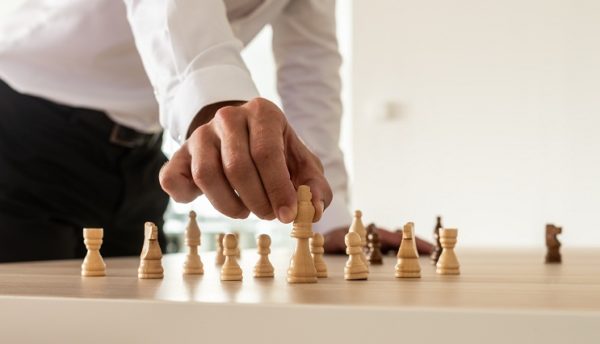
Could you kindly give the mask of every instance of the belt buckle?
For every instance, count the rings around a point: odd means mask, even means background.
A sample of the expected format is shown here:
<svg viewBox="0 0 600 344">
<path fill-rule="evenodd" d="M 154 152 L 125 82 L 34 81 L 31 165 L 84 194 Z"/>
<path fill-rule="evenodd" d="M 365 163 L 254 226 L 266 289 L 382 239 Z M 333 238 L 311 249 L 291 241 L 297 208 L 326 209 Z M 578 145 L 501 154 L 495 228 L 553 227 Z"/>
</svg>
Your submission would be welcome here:
<svg viewBox="0 0 600 344">
<path fill-rule="evenodd" d="M 114 144 L 128 148 L 134 148 L 143 145 L 143 139 L 140 139 L 140 137 L 130 138 L 126 138 L 121 135 L 125 130 L 132 130 L 121 126 L 117 124 L 115 124 L 112 129 L 110 135 L 109 142 Z"/>
</svg>

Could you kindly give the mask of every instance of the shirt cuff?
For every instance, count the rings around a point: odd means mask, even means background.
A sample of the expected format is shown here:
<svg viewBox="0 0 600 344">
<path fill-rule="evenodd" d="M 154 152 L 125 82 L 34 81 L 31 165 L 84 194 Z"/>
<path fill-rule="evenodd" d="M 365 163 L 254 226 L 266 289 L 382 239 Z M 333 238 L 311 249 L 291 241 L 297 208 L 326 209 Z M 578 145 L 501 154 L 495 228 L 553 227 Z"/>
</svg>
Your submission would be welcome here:
<svg viewBox="0 0 600 344">
<path fill-rule="evenodd" d="M 239 67 L 230 65 L 221 65 L 202 69 L 190 73 L 177 87 L 172 101 L 168 107 L 169 103 L 163 105 L 169 108 L 165 110 L 167 114 L 164 125 L 174 139 L 181 144 L 185 141 L 189 126 L 199 111 L 205 106 L 219 102 L 228 101 L 248 101 L 260 95 L 248 71 Z"/>
<path fill-rule="evenodd" d="M 334 197 L 330 205 L 324 212 L 321 218 L 318 222 L 313 224 L 313 231 L 324 234 L 334 229 L 351 226 L 352 217 L 348 208 L 345 194 L 341 193 L 337 193 Z"/>
</svg>

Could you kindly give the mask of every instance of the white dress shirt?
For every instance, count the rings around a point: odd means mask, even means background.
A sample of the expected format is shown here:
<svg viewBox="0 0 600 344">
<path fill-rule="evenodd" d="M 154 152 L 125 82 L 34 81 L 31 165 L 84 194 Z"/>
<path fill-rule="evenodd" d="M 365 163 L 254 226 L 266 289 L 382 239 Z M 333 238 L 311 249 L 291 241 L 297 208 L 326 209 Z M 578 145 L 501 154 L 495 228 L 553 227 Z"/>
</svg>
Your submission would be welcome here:
<svg viewBox="0 0 600 344">
<path fill-rule="evenodd" d="M 0 19 L 0 78 L 17 90 L 68 105 L 102 110 L 114 121 L 142 132 L 158 132 L 164 128 L 177 142 L 183 142 L 191 121 L 201 108 L 212 103 L 229 100 L 247 100 L 260 96 L 240 54 L 241 50 L 265 25 L 270 24 L 273 30 L 273 49 L 277 67 L 277 85 L 283 104 L 283 109 L 291 124 L 306 143 L 322 160 L 327 177 L 334 191 L 334 201 L 314 230 L 322 231 L 349 224 L 351 219 L 347 207 L 347 177 L 339 144 L 341 111 L 339 67 L 341 63 L 335 31 L 334 0 L 27 0 L 7 17 Z"/>
</svg>

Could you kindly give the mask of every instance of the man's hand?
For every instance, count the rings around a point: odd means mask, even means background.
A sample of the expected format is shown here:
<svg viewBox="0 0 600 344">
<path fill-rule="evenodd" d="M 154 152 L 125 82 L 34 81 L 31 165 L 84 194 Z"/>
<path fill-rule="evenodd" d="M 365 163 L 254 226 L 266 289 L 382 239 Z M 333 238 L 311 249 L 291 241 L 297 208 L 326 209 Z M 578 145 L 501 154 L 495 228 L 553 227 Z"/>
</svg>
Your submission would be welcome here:
<svg viewBox="0 0 600 344">
<path fill-rule="evenodd" d="M 332 191 L 325 177 L 321 162 L 301 141 L 288 123 L 282 111 L 274 104 L 262 98 L 257 98 L 239 105 L 220 107 L 211 119 L 206 120 L 193 131 L 187 140 L 162 169 L 159 177 L 161 186 L 175 201 L 187 203 L 204 194 L 215 208 L 222 213 L 233 218 L 245 218 L 252 212 L 262 219 L 270 220 L 277 218 L 284 223 L 293 222 L 297 212 L 296 188 L 300 185 L 308 185 L 312 193 L 312 201 L 316 209 L 314 221 L 318 221 L 324 210 L 332 200 Z"/>
<path fill-rule="evenodd" d="M 338 228 L 329 232 L 324 235 L 325 239 L 324 249 L 326 254 L 344 254 L 346 249 L 344 241 L 344 238 L 350 226 Z M 378 234 L 381 246 L 382 253 L 385 254 L 390 250 L 397 251 L 402 239 L 402 231 L 400 230 L 393 232 L 377 227 L 373 230 Z M 429 255 L 432 253 L 434 246 L 430 243 L 416 236 L 416 242 L 418 253 L 422 255 Z"/>
</svg>

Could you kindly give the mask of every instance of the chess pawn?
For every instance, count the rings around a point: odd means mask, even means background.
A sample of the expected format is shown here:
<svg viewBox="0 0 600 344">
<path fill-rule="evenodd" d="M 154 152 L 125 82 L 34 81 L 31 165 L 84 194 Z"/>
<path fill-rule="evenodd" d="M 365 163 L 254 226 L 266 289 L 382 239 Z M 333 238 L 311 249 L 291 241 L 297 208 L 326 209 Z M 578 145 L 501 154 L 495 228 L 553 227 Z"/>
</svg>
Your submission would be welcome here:
<svg viewBox="0 0 600 344">
<path fill-rule="evenodd" d="M 361 257 L 361 254 L 364 254 L 360 237 L 356 232 L 350 232 L 345 235 L 346 252 L 349 257 L 346 263 L 344 270 L 344 276 L 346 280 L 366 280 L 368 277 L 368 270 Z"/>
<path fill-rule="evenodd" d="M 254 277 L 260 278 L 265 277 L 274 277 L 274 270 L 273 266 L 269 260 L 268 256 L 270 253 L 271 238 L 266 234 L 260 234 L 257 239 L 257 243 L 258 253 L 260 257 L 254 268 Z"/>
<path fill-rule="evenodd" d="M 323 259 L 324 249 L 324 236 L 320 233 L 314 233 L 312 238 L 310 238 L 310 242 L 311 252 L 313 259 L 318 278 L 325 278 L 328 276 L 327 267 Z"/>
<path fill-rule="evenodd" d="M 397 263 L 395 267 L 395 276 L 398 278 L 421 278 L 419 259 L 418 261 L 418 255 L 414 241 L 414 224 L 410 222 L 404 226 L 402 239 L 397 256 Z"/>
<path fill-rule="evenodd" d="M 221 281 L 241 281 L 243 276 L 242 271 L 237 261 L 236 254 L 237 242 L 236 235 L 229 233 L 224 236 L 223 244 L 224 250 L 225 261 L 222 267 L 220 277 Z"/>
<path fill-rule="evenodd" d="M 315 213 L 315 209 L 312 203 L 312 195 L 309 187 L 305 185 L 300 185 L 297 191 L 298 209 L 296 218 L 293 223 L 293 228 L 291 234 L 296 240 L 296 247 L 288 269 L 287 281 L 290 283 L 317 283 L 317 273 L 312 256 L 311 257 L 308 240 L 313 236 L 312 227 L 312 223 Z"/>
<path fill-rule="evenodd" d="M 560 248 L 561 244 L 557 237 L 558 234 L 562 233 L 562 228 L 556 226 L 552 224 L 546 224 L 546 239 L 547 253 L 545 259 L 545 263 L 561 263 L 562 259 L 560 252 Z"/>
<path fill-rule="evenodd" d="M 103 228 L 84 228 L 83 231 L 84 243 L 87 249 L 87 253 L 81 266 L 81 275 L 86 277 L 97 276 L 106 276 L 106 266 L 100 253 L 99 250 L 103 241 Z"/>
<path fill-rule="evenodd" d="M 198 249 L 201 243 L 201 232 L 196 220 L 196 213 L 193 211 L 189 211 L 189 221 L 185 233 L 185 244 L 189 247 L 189 251 L 186 257 L 184 264 L 184 274 L 204 274 L 203 265 L 200 257 L 198 253 Z"/>
<path fill-rule="evenodd" d="M 348 232 L 354 232 L 358 234 L 360 238 L 361 242 L 362 251 L 361 258 L 363 262 L 368 269 L 369 264 L 365 253 L 367 246 L 367 241 L 366 234 L 367 232 L 364 225 L 362 221 L 362 212 L 359 210 L 355 210 L 353 220 Z"/>
<path fill-rule="evenodd" d="M 216 265 L 220 265 L 224 264 L 225 260 L 225 257 L 223 253 L 224 249 L 223 245 L 223 241 L 225 236 L 225 233 L 219 233 L 216 238 L 216 244 L 217 249 L 216 250 L 215 263 Z"/>
<path fill-rule="evenodd" d="M 437 263 L 437 267 L 436 272 L 443 275 L 456 275 L 460 274 L 459 263 L 454 250 L 457 240 L 457 229 L 440 229 L 440 240 L 442 248 L 442 252 Z"/>
<path fill-rule="evenodd" d="M 143 279 L 158 279 L 163 278 L 163 272 L 164 272 L 161 261 L 162 257 L 162 253 L 158 241 L 158 228 L 153 222 L 145 222 L 145 237 L 144 244 L 140 258 L 141 258 L 138 270 L 138 278 Z"/>
<path fill-rule="evenodd" d="M 433 251 L 430 256 L 432 265 L 435 265 L 439 259 L 442 249 L 440 241 L 440 236 L 439 232 L 442 227 L 441 221 L 441 217 L 437 215 L 436 220 L 436 224 L 434 230 L 434 247 Z"/>
<path fill-rule="evenodd" d="M 380 248 L 381 246 L 378 235 L 375 231 L 368 234 L 368 244 L 369 248 L 367 258 L 371 265 L 382 265 L 383 261 L 382 254 Z"/>
</svg>

